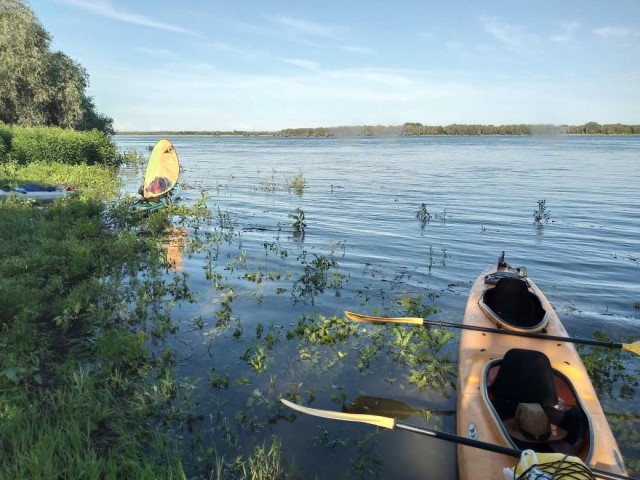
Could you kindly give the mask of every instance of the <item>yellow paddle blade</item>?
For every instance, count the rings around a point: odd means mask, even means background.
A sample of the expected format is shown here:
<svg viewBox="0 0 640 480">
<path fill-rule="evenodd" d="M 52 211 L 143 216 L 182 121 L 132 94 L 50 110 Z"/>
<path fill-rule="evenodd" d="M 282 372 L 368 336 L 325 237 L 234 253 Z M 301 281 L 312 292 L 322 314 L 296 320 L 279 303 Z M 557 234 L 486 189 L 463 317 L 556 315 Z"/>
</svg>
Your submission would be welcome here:
<svg viewBox="0 0 640 480">
<path fill-rule="evenodd" d="M 352 414 L 322 410 L 301 406 L 285 399 L 281 399 L 281 402 L 288 407 L 305 414 L 330 419 L 345 421 L 365 423 L 389 429 L 394 429 L 396 421 L 395 419 L 380 416 L 364 414 Z"/>
<path fill-rule="evenodd" d="M 622 344 L 622 349 L 628 351 L 629 351 L 637 355 L 640 355 L 640 341 L 636 341 L 630 344 Z"/>
<path fill-rule="evenodd" d="M 412 324 L 421 325 L 425 322 L 422 318 L 412 317 L 384 317 L 368 316 L 355 313 L 347 311 L 345 311 L 345 316 L 351 320 L 357 322 L 382 323 L 389 323 Z"/>
</svg>

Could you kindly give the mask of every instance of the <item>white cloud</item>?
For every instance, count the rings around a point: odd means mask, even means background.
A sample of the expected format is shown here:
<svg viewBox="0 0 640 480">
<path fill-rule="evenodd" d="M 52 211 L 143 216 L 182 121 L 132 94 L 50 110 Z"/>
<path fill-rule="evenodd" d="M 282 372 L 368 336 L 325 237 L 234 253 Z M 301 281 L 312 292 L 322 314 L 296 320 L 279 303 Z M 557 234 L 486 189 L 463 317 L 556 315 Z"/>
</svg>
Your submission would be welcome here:
<svg viewBox="0 0 640 480">
<path fill-rule="evenodd" d="M 300 59 L 278 58 L 276 59 L 282 62 L 308 70 L 315 71 L 319 71 L 319 65 L 317 62 Z"/>
<path fill-rule="evenodd" d="M 153 57 L 158 58 L 177 57 L 177 53 L 166 49 L 155 48 L 139 47 L 135 47 L 135 50 L 146 54 Z"/>
<path fill-rule="evenodd" d="M 595 29 L 592 32 L 596 35 L 605 39 L 610 38 L 614 38 L 635 37 L 640 36 L 640 31 L 628 27 L 614 26 L 608 26 Z"/>
<path fill-rule="evenodd" d="M 200 35 L 190 30 L 170 24 L 158 21 L 146 16 L 128 12 L 122 9 L 118 9 L 107 0 L 57 0 L 57 2 L 82 9 L 96 15 L 127 23 L 158 29 L 199 37 Z"/>
<path fill-rule="evenodd" d="M 361 47 L 349 45 L 346 45 L 342 47 L 343 50 L 354 53 L 363 54 L 368 54 L 372 53 L 372 49 L 365 47 Z"/>
<path fill-rule="evenodd" d="M 274 16 L 267 16 L 267 19 L 289 30 L 306 35 L 331 39 L 336 39 L 338 35 L 335 27 L 324 25 L 298 18 L 281 15 Z"/>
<path fill-rule="evenodd" d="M 560 22 L 559 27 L 560 25 L 561 32 L 551 37 L 551 41 L 558 43 L 569 43 L 574 41 L 574 34 L 576 30 L 580 27 L 580 22 L 576 20 L 566 22 Z"/>
<path fill-rule="evenodd" d="M 530 45 L 536 42 L 537 38 L 533 35 L 524 33 L 521 27 L 507 23 L 496 17 L 492 16 L 481 16 L 478 18 L 486 32 L 511 50 L 518 51 L 523 51 L 528 49 Z"/>
</svg>

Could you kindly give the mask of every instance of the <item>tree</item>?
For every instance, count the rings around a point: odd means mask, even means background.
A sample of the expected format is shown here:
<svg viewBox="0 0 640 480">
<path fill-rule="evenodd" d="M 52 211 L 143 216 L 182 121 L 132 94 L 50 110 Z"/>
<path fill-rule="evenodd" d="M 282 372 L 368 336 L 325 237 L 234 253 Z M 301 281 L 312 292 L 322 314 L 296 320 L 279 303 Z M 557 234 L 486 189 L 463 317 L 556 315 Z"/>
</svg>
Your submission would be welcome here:
<svg viewBox="0 0 640 480">
<path fill-rule="evenodd" d="M 113 119 L 95 112 L 94 100 L 85 93 L 89 83 L 89 77 L 85 69 L 78 63 L 62 52 L 51 52 L 50 47 L 51 37 L 41 24 L 31 9 L 20 0 L 0 0 L 0 121 L 27 126 L 51 125 L 82 130 L 98 129 L 109 134 L 113 133 Z"/>
</svg>

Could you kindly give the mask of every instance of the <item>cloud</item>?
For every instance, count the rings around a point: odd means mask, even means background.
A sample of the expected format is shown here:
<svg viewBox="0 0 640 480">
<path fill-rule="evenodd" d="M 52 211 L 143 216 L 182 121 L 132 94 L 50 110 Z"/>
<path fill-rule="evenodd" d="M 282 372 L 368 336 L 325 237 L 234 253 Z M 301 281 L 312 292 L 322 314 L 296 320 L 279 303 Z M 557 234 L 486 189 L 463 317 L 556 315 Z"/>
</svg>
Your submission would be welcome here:
<svg viewBox="0 0 640 480">
<path fill-rule="evenodd" d="M 536 36 L 527 34 L 522 31 L 521 27 L 507 23 L 496 17 L 490 16 L 479 16 L 479 20 L 486 32 L 511 50 L 520 51 L 527 49 L 530 45 L 536 41 Z"/>
<path fill-rule="evenodd" d="M 324 25 L 317 23 L 308 21 L 303 19 L 280 15 L 268 16 L 266 18 L 282 27 L 294 32 L 309 36 L 331 39 L 336 39 L 339 37 L 335 27 Z"/>
<path fill-rule="evenodd" d="M 308 70 L 313 71 L 319 71 L 319 65 L 317 62 L 300 59 L 278 58 L 276 59 L 282 62 Z"/>
<path fill-rule="evenodd" d="M 558 43 L 569 43 L 574 41 L 574 33 L 580 26 L 580 22 L 576 20 L 566 22 L 561 22 L 559 25 L 562 31 L 559 33 L 551 37 L 551 41 Z"/>
<path fill-rule="evenodd" d="M 605 39 L 612 38 L 616 38 L 635 37 L 640 36 L 640 31 L 628 27 L 614 26 L 607 26 L 592 30 L 593 33 L 598 36 Z"/>
<path fill-rule="evenodd" d="M 176 57 L 178 53 L 165 49 L 155 48 L 139 47 L 135 47 L 135 50 L 146 54 L 153 57 L 157 58 Z"/>
<path fill-rule="evenodd" d="M 368 54 L 372 53 L 372 49 L 365 47 L 361 47 L 349 45 L 346 45 L 342 47 L 343 50 L 354 53 L 363 54 Z"/>
<path fill-rule="evenodd" d="M 107 0 L 57 0 L 58 3 L 65 4 L 85 10 L 96 15 L 127 23 L 168 31 L 199 37 L 200 35 L 193 31 L 174 25 L 157 21 L 149 17 L 128 12 L 121 9 L 118 9 Z"/>
</svg>

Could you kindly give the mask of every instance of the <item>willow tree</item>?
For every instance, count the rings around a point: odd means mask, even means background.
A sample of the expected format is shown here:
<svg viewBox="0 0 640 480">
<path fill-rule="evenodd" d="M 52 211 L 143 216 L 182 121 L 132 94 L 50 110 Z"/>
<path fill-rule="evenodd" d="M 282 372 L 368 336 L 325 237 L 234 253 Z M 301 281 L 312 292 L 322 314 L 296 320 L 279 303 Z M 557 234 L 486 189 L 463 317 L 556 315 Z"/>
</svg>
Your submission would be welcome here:
<svg viewBox="0 0 640 480">
<path fill-rule="evenodd" d="M 10 124 L 16 124 L 28 126 L 49 125 L 86 130 L 96 128 L 113 134 L 112 119 L 97 113 L 92 99 L 86 94 L 89 78 L 84 68 L 64 53 L 50 50 L 51 36 L 44 28 L 29 6 L 21 0 L 0 0 L 0 121 Z"/>
</svg>

